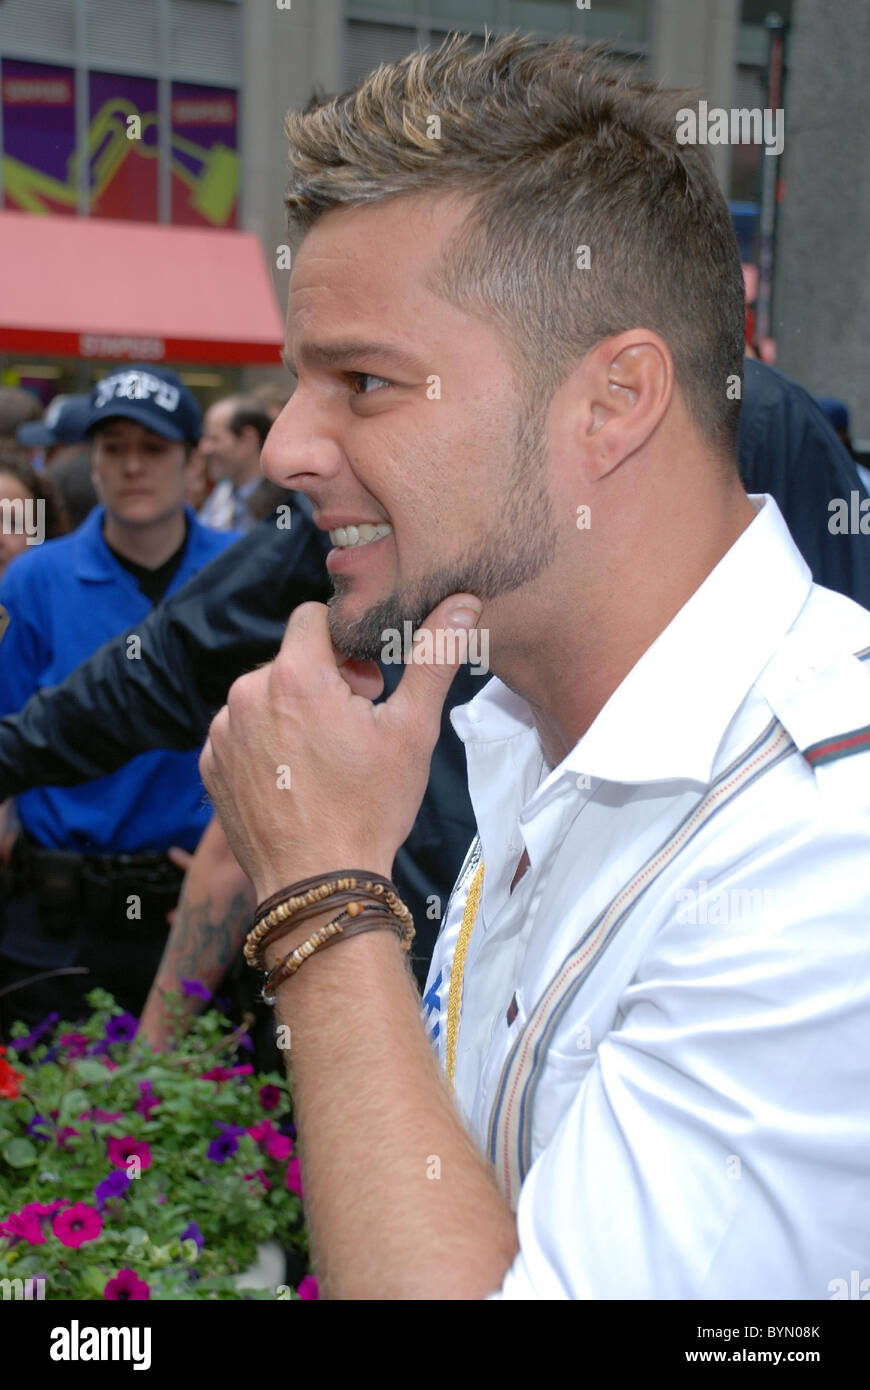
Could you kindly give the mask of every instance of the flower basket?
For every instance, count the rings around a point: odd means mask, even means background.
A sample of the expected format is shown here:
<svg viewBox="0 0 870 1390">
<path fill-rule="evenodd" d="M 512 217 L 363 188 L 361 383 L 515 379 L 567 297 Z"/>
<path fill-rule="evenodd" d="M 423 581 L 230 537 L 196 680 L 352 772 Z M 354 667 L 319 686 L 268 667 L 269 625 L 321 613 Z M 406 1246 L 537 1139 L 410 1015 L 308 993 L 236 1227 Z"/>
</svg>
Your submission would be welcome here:
<svg viewBox="0 0 870 1390">
<path fill-rule="evenodd" d="M 73 1029 L 52 1016 L 28 1034 L 23 1024 L 13 1026 L 13 1042 L 0 1054 L 0 1278 L 5 1296 L 79 1300 L 118 1299 L 263 1299 L 316 1297 L 316 1282 L 310 1274 L 289 1093 L 278 1074 L 256 1075 L 250 1063 L 232 1064 L 234 1053 L 249 1040 L 214 1008 L 177 1029 L 173 1050 L 160 1054 L 135 1039 L 137 1020 L 117 1009 L 110 995 L 96 989 L 87 998 L 93 1011 L 87 1023 Z M 274 1272 L 276 1251 L 288 1256 L 289 1282 L 258 1288 L 250 1271 L 256 1260 Z M 272 1260 L 261 1259 L 268 1245 Z"/>
</svg>

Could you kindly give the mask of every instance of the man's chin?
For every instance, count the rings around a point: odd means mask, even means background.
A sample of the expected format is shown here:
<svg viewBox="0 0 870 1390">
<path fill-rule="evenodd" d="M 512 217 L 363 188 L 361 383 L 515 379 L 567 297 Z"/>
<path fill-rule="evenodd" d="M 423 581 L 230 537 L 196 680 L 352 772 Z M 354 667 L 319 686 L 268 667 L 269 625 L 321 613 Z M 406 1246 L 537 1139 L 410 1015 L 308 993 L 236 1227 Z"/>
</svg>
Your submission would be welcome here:
<svg viewBox="0 0 870 1390">
<path fill-rule="evenodd" d="M 381 603 L 364 608 L 348 594 L 336 592 L 328 602 L 329 627 L 331 639 L 336 648 L 346 656 L 358 660 L 379 660 L 383 646 L 382 627 L 377 621 L 376 616 L 382 609 Z"/>
</svg>

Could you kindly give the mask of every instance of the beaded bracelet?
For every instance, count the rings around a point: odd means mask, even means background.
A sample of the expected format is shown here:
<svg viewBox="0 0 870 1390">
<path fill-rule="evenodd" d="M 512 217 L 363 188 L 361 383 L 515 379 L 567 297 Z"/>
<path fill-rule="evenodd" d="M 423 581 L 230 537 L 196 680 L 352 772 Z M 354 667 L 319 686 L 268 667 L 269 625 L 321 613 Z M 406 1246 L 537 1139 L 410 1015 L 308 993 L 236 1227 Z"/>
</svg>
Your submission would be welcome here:
<svg viewBox="0 0 870 1390">
<path fill-rule="evenodd" d="M 352 871 L 335 878 L 307 880 L 280 890 L 259 906 L 244 946 L 244 958 L 252 968 L 262 969 L 265 949 L 274 940 L 286 935 L 289 929 L 312 917 L 339 906 L 366 903 L 393 914 L 412 938 L 414 933 L 412 915 L 395 891 L 393 883 L 376 875 L 368 875 L 363 871 Z"/>
<path fill-rule="evenodd" d="M 376 874 L 362 870 L 342 870 L 337 875 L 315 876 L 302 880 L 288 887 L 280 889 L 260 904 L 257 909 L 253 921 L 254 927 L 273 909 L 287 901 L 288 895 L 298 896 L 308 901 L 317 900 L 327 895 L 331 885 L 340 884 L 346 879 L 355 886 L 361 879 L 372 885 L 378 884 L 384 889 L 394 889 L 391 881 Z"/>
<path fill-rule="evenodd" d="M 361 907 L 357 913 L 346 912 L 319 928 L 275 966 L 269 974 L 261 992 L 261 998 L 267 1005 L 274 1005 L 276 998 L 276 990 L 284 981 L 292 977 L 312 955 L 350 937 L 374 930 L 383 929 L 391 930 L 399 936 L 402 949 L 406 951 L 410 948 L 413 931 L 409 934 L 392 914 L 375 906 L 368 908 Z"/>
</svg>

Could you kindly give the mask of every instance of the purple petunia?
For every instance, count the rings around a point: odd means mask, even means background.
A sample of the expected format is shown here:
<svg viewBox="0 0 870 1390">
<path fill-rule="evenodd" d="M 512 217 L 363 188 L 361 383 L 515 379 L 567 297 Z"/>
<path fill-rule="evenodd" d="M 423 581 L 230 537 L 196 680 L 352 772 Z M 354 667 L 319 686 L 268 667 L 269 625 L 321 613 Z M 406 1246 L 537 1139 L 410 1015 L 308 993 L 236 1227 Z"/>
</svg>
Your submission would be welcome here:
<svg viewBox="0 0 870 1390">
<path fill-rule="evenodd" d="M 35 1114 L 26 1126 L 26 1130 L 30 1137 L 41 1140 L 47 1140 L 51 1135 L 47 1132 L 42 1132 L 38 1126 L 50 1124 L 43 1114 Z"/>
<path fill-rule="evenodd" d="M 244 1127 L 232 1125 L 216 1121 L 216 1125 L 222 1133 L 208 1145 L 207 1158 L 213 1162 L 222 1163 L 238 1151 L 238 1136 L 245 1133 Z"/>
<path fill-rule="evenodd" d="M 205 1241 L 201 1231 L 196 1222 L 192 1221 L 188 1225 L 180 1234 L 180 1241 L 193 1240 L 199 1250 L 204 1247 Z"/>
<path fill-rule="evenodd" d="M 129 1042 L 134 1038 L 138 1028 L 139 1020 L 129 1012 L 126 1011 L 108 1020 L 105 1032 L 106 1041 L 110 1043 Z"/>
<path fill-rule="evenodd" d="M 94 1193 L 98 1210 L 102 1210 L 108 1200 L 123 1196 L 131 1184 L 131 1180 L 126 1171 L 119 1169 L 112 1172 L 95 1186 Z"/>
<path fill-rule="evenodd" d="M 196 997 L 208 1002 L 211 998 L 211 991 L 199 981 L 194 979 L 181 979 L 180 983 L 185 996 L 190 997 Z"/>
<path fill-rule="evenodd" d="M 143 1115 L 149 1120 L 151 1110 L 158 1108 L 161 1103 L 160 1099 L 154 1091 L 151 1082 L 146 1080 L 138 1082 L 140 1097 L 134 1107 L 135 1112 Z"/>
<path fill-rule="evenodd" d="M 259 1093 L 259 1097 L 260 1103 L 263 1109 L 269 1111 L 276 1109 L 281 1103 L 283 1099 L 283 1094 L 281 1088 L 276 1085 L 267 1083 L 260 1088 Z"/>
<path fill-rule="evenodd" d="M 223 1163 L 238 1150 L 238 1141 L 230 1135 L 223 1135 L 209 1142 L 206 1156 L 211 1162 Z"/>
<path fill-rule="evenodd" d="M 32 1050 L 46 1033 L 50 1032 L 54 1025 L 59 1020 L 59 1013 L 55 1011 L 48 1015 L 25 1036 L 12 1040 L 12 1044 L 18 1053 L 24 1050 Z"/>
</svg>

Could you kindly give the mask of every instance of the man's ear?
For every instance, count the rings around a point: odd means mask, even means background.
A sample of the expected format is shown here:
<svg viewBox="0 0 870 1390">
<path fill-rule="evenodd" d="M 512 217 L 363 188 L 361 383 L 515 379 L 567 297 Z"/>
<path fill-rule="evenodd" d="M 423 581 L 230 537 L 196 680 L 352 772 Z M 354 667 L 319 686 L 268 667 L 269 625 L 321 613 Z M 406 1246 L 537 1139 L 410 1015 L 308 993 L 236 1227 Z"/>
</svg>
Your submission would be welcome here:
<svg viewBox="0 0 870 1390">
<path fill-rule="evenodd" d="M 675 377 L 672 357 L 663 339 L 651 331 L 636 329 L 601 341 L 583 360 L 584 406 L 577 421 L 586 461 L 586 473 L 591 481 L 604 477 L 645 444 L 667 411 L 673 394 Z"/>
</svg>

